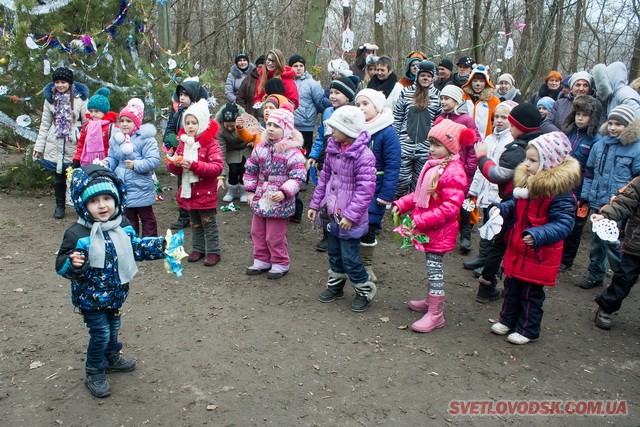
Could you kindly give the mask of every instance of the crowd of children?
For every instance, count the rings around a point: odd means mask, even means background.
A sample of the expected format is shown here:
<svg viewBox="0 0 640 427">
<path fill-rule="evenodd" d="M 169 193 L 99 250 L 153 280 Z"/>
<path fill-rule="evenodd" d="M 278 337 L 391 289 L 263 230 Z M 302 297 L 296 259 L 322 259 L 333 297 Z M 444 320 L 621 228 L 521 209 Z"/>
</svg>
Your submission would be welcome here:
<svg viewBox="0 0 640 427">
<path fill-rule="evenodd" d="M 511 74 L 502 74 L 494 87 L 489 68 L 466 57 L 460 58 L 454 75 L 452 61 L 430 62 L 421 51 L 408 54 L 403 77 L 398 80 L 388 56 L 376 56 L 377 45 L 365 44 L 355 73 L 342 58 L 330 62 L 331 78 L 324 101 L 320 84 L 304 71 L 305 58 L 294 54 L 286 64 L 282 51 L 272 48 L 255 69 L 245 54 L 238 55 L 227 82 L 227 100 L 212 120 L 206 89 L 193 77 L 178 84 L 163 141 L 167 170 L 178 177 L 177 202 L 181 213 L 172 228 L 192 227 L 190 262 L 212 267 L 222 260 L 216 217 L 219 193 L 225 203 L 236 199 L 251 206 L 252 261 L 245 275 L 280 279 L 292 269 L 287 238 L 289 222 L 299 222 L 303 205 L 298 193 L 306 189 L 309 175 L 315 181 L 306 217 L 320 225 L 323 235 L 315 250 L 327 252 L 329 275 L 318 300 L 327 303 L 343 298 L 347 279 L 356 291 L 350 310 L 361 313 L 369 308 L 377 292 L 374 253 L 386 210 L 401 218 L 416 240 L 415 248 L 426 254 L 426 296 L 407 303 L 409 310 L 425 313 L 410 329 L 426 333 L 444 327 L 445 279 L 443 256 L 457 247 L 464 254 L 471 252 L 471 231 L 480 210 L 485 223 L 501 219 L 502 225 L 493 236 L 482 234 L 478 254 L 462 263 L 478 277 L 477 302 L 503 301 L 498 321 L 489 330 L 515 344 L 526 344 L 540 338 L 545 286 L 555 286 L 559 273 L 572 269 L 587 221 L 615 220 L 622 238 L 609 240 L 591 232 L 588 274 L 579 286 L 587 290 L 604 284 L 608 261 L 614 280 L 597 298 L 596 326 L 609 330 L 612 317 L 638 278 L 640 193 L 640 95 L 616 88 L 596 92 L 592 75 L 582 70 L 567 78 L 552 70 L 530 102 L 524 102 Z M 109 89 L 101 88 L 91 98 L 87 87 L 74 82 L 72 70 L 58 67 L 44 91 L 46 104 L 33 156 L 53 173 L 56 202 L 55 219 L 65 217 L 66 168 L 75 167 L 70 184 L 71 198 L 80 219 L 66 231 L 56 262 L 57 272 L 71 281 L 72 299 L 89 329 L 86 385 L 96 397 L 110 395 L 106 372 L 134 370 L 135 362 L 119 355 L 123 344 L 118 343 L 119 311 L 136 270 L 135 260 L 162 258 L 164 246 L 153 209 L 156 198 L 154 171 L 161 163 L 154 125 L 143 124 L 144 104 L 134 97 L 117 114 L 111 110 Z M 296 129 L 295 108 L 305 108 L 304 135 Z M 314 144 L 310 125 L 321 115 Z M 603 65 L 599 71 L 606 77 L 610 69 Z M 503 290 L 497 287 L 504 274 Z"/>
</svg>

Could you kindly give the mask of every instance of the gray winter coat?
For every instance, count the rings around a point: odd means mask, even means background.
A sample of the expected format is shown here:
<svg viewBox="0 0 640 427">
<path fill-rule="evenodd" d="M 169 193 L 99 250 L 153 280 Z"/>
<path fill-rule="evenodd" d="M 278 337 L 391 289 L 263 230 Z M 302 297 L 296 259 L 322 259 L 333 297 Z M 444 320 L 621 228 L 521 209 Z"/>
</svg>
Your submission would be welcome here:
<svg viewBox="0 0 640 427">
<path fill-rule="evenodd" d="M 232 65 L 227 77 L 225 85 L 225 96 L 228 102 L 232 103 L 236 103 L 236 94 L 242 82 L 251 72 L 255 67 L 254 63 L 250 63 L 246 70 L 242 71 L 238 68 L 236 64 Z"/>
<path fill-rule="evenodd" d="M 309 73 L 305 72 L 303 76 L 294 80 L 299 94 L 299 107 L 294 112 L 295 128 L 301 132 L 314 132 L 318 114 L 324 110 L 323 101 L 323 90 L 319 82 L 315 81 Z"/>
<path fill-rule="evenodd" d="M 640 95 L 627 84 L 627 70 L 625 65 L 621 62 L 615 62 L 607 66 L 603 64 L 598 64 L 593 68 L 592 73 L 595 84 L 597 97 L 606 105 L 606 115 L 608 116 L 612 109 L 620 105 L 624 104 L 632 108 L 635 112 L 635 118 L 640 117 Z"/>
</svg>

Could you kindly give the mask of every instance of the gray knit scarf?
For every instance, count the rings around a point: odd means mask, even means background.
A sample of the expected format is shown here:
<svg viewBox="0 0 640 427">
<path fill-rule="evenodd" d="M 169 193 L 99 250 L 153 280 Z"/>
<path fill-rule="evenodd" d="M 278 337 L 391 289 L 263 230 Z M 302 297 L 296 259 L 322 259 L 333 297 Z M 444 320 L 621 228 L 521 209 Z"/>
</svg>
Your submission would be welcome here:
<svg viewBox="0 0 640 427">
<path fill-rule="evenodd" d="M 89 260 L 89 267 L 103 269 L 105 266 L 105 256 L 106 244 L 103 232 L 108 232 L 109 237 L 113 243 L 116 253 L 117 269 L 121 283 L 129 283 L 138 271 L 134 256 L 131 240 L 120 225 L 123 217 L 119 215 L 115 218 L 105 222 L 98 221 L 90 223 L 81 218 L 77 221 L 80 225 L 91 229 L 90 237 Z"/>
</svg>

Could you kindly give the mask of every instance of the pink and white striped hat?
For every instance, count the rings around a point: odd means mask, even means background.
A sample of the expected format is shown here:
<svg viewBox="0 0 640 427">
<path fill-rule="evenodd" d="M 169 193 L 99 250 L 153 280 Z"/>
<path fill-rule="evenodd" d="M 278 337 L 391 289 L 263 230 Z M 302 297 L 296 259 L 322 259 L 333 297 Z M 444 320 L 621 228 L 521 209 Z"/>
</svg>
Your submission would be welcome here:
<svg viewBox="0 0 640 427">
<path fill-rule="evenodd" d="M 289 138 L 294 130 L 294 116 L 292 112 L 286 109 L 280 108 L 271 111 L 267 123 L 273 123 L 284 130 L 284 134 L 283 138 Z"/>
</svg>

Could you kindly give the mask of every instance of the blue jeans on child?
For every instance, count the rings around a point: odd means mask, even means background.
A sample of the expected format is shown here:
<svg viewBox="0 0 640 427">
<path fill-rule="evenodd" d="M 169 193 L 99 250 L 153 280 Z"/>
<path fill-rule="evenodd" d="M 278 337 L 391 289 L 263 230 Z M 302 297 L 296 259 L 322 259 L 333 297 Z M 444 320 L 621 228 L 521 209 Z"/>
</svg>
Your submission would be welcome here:
<svg viewBox="0 0 640 427">
<path fill-rule="evenodd" d="M 331 270 L 337 273 L 346 273 L 353 284 L 362 284 L 368 281 L 369 277 L 364 267 L 360 254 L 360 239 L 341 239 L 328 233 L 328 246 L 327 251 Z"/>
<path fill-rule="evenodd" d="M 621 255 L 620 251 L 621 245 L 620 241 L 610 242 L 605 241 L 599 238 L 596 233 L 592 233 L 592 238 L 589 255 L 590 261 L 588 268 L 589 274 L 588 278 L 592 281 L 604 281 L 606 273 L 606 262 L 609 261 L 610 266 L 614 273 L 620 272 L 620 261 Z"/>
<path fill-rule="evenodd" d="M 90 337 L 86 355 L 86 367 L 101 370 L 106 369 L 108 365 L 107 356 L 116 355 L 122 348 L 122 344 L 118 340 L 118 335 L 121 324 L 121 318 L 119 309 L 112 309 L 108 310 L 82 311 L 85 325 L 89 328 L 89 333 Z"/>
</svg>

